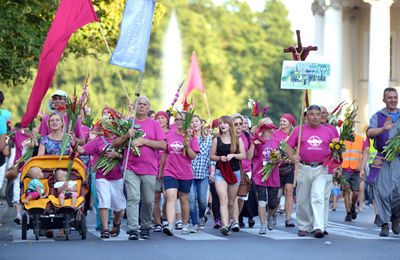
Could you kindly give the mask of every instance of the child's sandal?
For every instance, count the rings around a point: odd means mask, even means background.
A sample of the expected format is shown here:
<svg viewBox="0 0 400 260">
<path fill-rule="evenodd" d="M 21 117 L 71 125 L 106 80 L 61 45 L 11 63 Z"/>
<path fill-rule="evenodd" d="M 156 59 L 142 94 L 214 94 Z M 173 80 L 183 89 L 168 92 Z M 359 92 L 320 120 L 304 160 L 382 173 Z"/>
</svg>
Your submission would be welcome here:
<svg viewBox="0 0 400 260">
<path fill-rule="evenodd" d="M 110 234 L 109 230 L 104 230 L 100 232 L 101 236 L 100 238 L 110 238 Z"/>
<path fill-rule="evenodd" d="M 111 237 L 116 237 L 118 236 L 120 232 L 120 228 L 121 222 L 118 224 L 115 223 L 115 221 L 113 221 L 113 228 L 115 228 L 115 230 L 110 231 Z"/>
</svg>

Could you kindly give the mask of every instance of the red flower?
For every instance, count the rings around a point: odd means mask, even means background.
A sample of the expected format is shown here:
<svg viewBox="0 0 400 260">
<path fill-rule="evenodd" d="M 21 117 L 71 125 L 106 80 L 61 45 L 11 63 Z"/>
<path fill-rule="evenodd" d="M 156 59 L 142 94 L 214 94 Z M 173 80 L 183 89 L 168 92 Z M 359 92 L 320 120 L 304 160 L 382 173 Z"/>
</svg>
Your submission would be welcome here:
<svg viewBox="0 0 400 260">
<path fill-rule="evenodd" d="M 342 119 L 341 121 L 340 119 L 338 122 L 338 127 L 341 127 L 343 123 Z"/>
<path fill-rule="evenodd" d="M 184 101 L 183 107 L 183 111 L 187 111 L 190 106 L 190 104 L 188 104 L 186 98 Z"/>
<path fill-rule="evenodd" d="M 58 106 L 57 109 L 59 111 L 64 111 L 67 109 L 63 106 Z"/>
</svg>

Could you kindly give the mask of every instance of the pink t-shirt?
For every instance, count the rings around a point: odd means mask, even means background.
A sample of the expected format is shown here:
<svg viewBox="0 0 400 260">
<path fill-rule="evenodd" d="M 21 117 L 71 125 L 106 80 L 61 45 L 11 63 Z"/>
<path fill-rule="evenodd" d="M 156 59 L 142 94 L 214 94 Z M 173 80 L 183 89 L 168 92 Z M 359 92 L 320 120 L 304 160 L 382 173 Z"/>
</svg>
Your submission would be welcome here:
<svg viewBox="0 0 400 260">
<path fill-rule="evenodd" d="M 281 130 L 278 130 L 273 133 L 272 134 L 273 137 L 277 139 L 279 140 L 277 141 L 285 141 L 286 139 L 289 135 Z"/>
<path fill-rule="evenodd" d="M 191 160 L 189 157 L 187 151 L 185 156 L 183 156 L 184 136 L 180 135 L 175 132 L 170 132 L 167 136 L 167 147 L 166 152 L 168 153 L 164 169 L 164 176 L 170 176 L 175 178 L 179 180 L 189 180 L 194 179 L 194 177 L 191 165 Z M 191 148 L 195 153 L 199 153 L 200 149 L 196 138 L 192 138 L 188 141 Z"/>
<path fill-rule="evenodd" d="M 92 162 L 96 163 L 100 155 L 103 151 L 106 146 L 106 145 L 101 136 L 98 136 L 83 146 L 84 151 L 85 149 L 85 154 L 89 155 L 93 155 L 93 159 Z M 123 164 L 117 164 L 110 172 L 105 175 L 103 175 L 103 173 L 100 169 L 96 171 L 96 179 L 117 180 L 122 178 L 123 177 L 121 169 L 122 165 Z M 115 136 L 110 138 L 108 137 L 105 138 L 106 142 L 111 145 L 113 141 L 116 137 Z"/>
<path fill-rule="evenodd" d="M 140 146 L 141 156 L 137 156 L 130 152 L 127 167 L 127 169 L 135 172 L 135 174 L 150 175 L 156 176 L 158 173 L 158 169 L 157 156 L 158 150 L 154 150 L 148 146 L 142 145 L 144 146 Z M 135 124 L 140 125 L 145 134 L 143 138 L 150 140 L 160 141 L 166 139 L 165 134 L 160 124 L 155 120 L 148 118 L 143 121 L 135 121 Z M 127 152 L 125 152 L 125 156 L 123 164 L 124 166 L 127 156 Z"/>
<path fill-rule="evenodd" d="M 328 128 L 321 125 L 316 128 L 313 128 L 304 124 L 302 132 L 300 150 L 300 156 L 302 161 L 307 162 L 322 162 L 331 152 L 329 146 L 333 138 L 335 138 L 332 131 Z M 299 127 L 297 127 L 292 134 L 288 140 L 287 144 L 291 146 L 292 148 L 296 148 L 299 136 Z"/>
<path fill-rule="evenodd" d="M 160 167 L 160 165 L 163 153 L 164 153 L 164 150 L 157 150 L 156 152 L 157 168 L 158 170 Z M 165 132 L 164 132 L 167 137 L 170 131 L 171 132 L 170 128 L 169 130 L 168 130 Z"/>
<path fill-rule="evenodd" d="M 242 140 L 244 144 L 244 148 L 246 153 L 246 159 L 241 161 L 242 165 L 242 167 L 243 171 L 247 173 L 247 172 L 251 172 L 251 160 L 248 160 L 247 153 L 250 146 L 250 145 L 253 141 L 252 135 L 249 132 L 249 140 L 243 132 L 240 137 Z"/>
<path fill-rule="evenodd" d="M 83 136 L 85 140 L 85 144 L 87 142 L 89 137 L 89 133 L 91 129 L 87 126 L 86 125 L 82 125 Z"/>
<path fill-rule="evenodd" d="M 337 128 L 330 124 L 325 124 L 325 128 L 326 127 L 331 130 L 334 136 L 334 138 L 339 138 L 340 136 L 338 130 L 337 132 Z"/>
<path fill-rule="evenodd" d="M 48 119 L 50 115 L 46 115 L 42 120 L 42 122 L 39 129 L 39 133 L 42 137 L 50 134 L 50 130 L 47 124 Z M 85 138 L 83 129 L 82 128 L 81 120 L 78 117 L 74 132 L 77 138 Z M 66 114 L 62 117 L 64 118 L 65 126 L 66 127 L 65 131 L 68 132 L 69 123 L 67 114 Z"/>
<path fill-rule="evenodd" d="M 28 137 L 30 136 L 25 136 L 22 132 L 18 131 L 15 131 L 15 134 L 12 140 L 15 144 L 16 149 L 15 152 L 14 165 L 15 165 L 18 159 L 22 156 L 25 151 L 24 141 L 30 138 Z M 19 169 L 21 170 L 24 164 L 23 162 L 19 165 Z"/>
<path fill-rule="evenodd" d="M 267 151 L 271 149 L 278 149 L 279 141 L 275 138 L 271 136 L 270 140 L 265 143 L 266 144 L 255 145 L 254 151 L 253 164 L 253 173 L 252 178 L 255 184 L 266 187 L 280 187 L 280 181 L 279 170 L 278 163 L 275 167 L 266 181 L 262 182 L 263 174 L 259 171 L 264 167 L 263 163 L 267 161 Z"/>
</svg>

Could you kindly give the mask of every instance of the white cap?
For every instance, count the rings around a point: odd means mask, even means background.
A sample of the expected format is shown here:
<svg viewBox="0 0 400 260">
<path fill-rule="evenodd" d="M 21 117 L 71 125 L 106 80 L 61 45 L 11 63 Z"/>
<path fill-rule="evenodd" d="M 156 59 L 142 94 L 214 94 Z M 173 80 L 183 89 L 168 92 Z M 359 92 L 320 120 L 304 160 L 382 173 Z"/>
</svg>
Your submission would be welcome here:
<svg viewBox="0 0 400 260">
<path fill-rule="evenodd" d="M 62 90 L 56 90 L 52 95 L 51 97 L 53 98 L 55 96 L 59 96 L 67 98 L 68 96 L 66 92 Z M 49 101 L 48 99 L 47 106 L 48 110 L 53 113 L 54 112 L 56 111 L 54 107 L 53 106 L 53 101 L 51 98 Z"/>
</svg>

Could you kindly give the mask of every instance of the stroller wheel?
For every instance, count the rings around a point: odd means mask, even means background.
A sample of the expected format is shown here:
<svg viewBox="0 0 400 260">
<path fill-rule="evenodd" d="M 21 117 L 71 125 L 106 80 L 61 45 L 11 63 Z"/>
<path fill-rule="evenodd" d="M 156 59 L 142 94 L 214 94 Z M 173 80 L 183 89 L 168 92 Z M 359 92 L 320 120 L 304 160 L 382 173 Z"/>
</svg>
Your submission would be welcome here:
<svg viewBox="0 0 400 260">
<path fill-rule="evenodd" d="M 27 236 L 27 213 L 25 212 L 22 217 L 22 229 L 21 238 L 22 240 L 26 240 Z"/>
<path fill-rule="evenodd" d="M 86 216 L 82 214 L 80 222 L 80 232 L 82 240 L 85 240 L 86 238 L 87 229 L 86 222 Z"/>
<path fill-rule="evenodd" d="M 67 214 L 65 216 L 65 232 L 66 240 L 69 240 L 70 230 L 70 216 L 71 215 Z"/>
<path fill-rule="evenodd" d="M 40 218 L 39 214 L 35 214 L 34 217 L 34 227 L 35 239 L 38 240 L 39 240 L 40 226 Z"/>
</svg>

